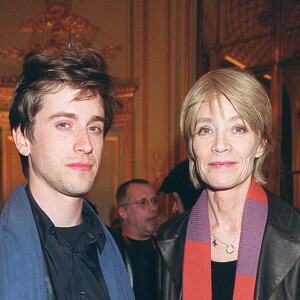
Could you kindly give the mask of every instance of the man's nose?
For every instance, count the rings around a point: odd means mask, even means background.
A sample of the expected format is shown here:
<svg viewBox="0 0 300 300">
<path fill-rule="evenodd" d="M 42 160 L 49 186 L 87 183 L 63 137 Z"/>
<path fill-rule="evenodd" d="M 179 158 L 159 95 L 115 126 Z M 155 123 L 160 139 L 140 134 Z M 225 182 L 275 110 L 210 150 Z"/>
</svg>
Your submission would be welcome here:
<svg viewBox="0 0 300 300">
<path fill-rule="evenodd" d="M 156 203 L 152 203 L 154 202 L 149 199 L 149 205 L 148 209 L 153 211 L 157 211 L 159 206 L 158 202 Z"/>
<path fill-rule="evenodd" d="M 92 152 L 93 147 L 91 141 L 89 133 L 87 129 L 81 129 L 75 133 L 76 135 L 75 140 L 74 149 L 77 153 L 77 151 L 82 152 L 87 154 Z"/>
</svg>

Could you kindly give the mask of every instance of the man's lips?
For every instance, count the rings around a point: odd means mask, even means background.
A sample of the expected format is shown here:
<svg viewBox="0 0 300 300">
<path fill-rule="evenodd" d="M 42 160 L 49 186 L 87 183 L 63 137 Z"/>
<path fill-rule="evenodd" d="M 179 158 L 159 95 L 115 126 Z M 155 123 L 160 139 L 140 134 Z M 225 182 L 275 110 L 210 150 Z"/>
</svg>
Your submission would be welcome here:
<svg viewBox="0 0 300 300">
<path fill-rule="evenodd" d="M 155 216 L 148 218 L 147 221 L 150 222 L 157 222 L 157 216 Z"/>
<path fill-rule="evenodd" d="M 94 164 L 88 163 L 74 162 L 76 163 L 71 163 L 66 165 L 72 169 L 82 171 L 90 171 L 92 169 L 93 165 Z"/>
<path fill-rule="evenodd" d="M 209 167 L 210 166 L 217 168 L 226 168 L 234 166 L 237 163 L 233 161 L 217 161 L 215 162 L 209 163 Z"/>
</svg>

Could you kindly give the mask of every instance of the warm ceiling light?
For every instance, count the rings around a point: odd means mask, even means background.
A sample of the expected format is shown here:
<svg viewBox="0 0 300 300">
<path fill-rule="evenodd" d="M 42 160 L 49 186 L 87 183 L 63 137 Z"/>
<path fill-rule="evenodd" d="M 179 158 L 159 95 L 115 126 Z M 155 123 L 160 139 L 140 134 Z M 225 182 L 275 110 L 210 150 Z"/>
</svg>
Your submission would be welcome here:
<svg viewBox="0 0 300 300">
<path fill-rule="evenodd" d="M 227 61 L 231 63 L 240 68 L 246 68 L 246 65 L 245 65 L 237 60 L 228 55 L 227 55 L 223 58 Z M 267 74 L 264 74 L 263 77 L 269 80 L 273 79 L 272 78 L 271 75 Z"/>
<path fill-rule="evenodd" d="M 263 77 L 269 80 L 273 79 L 272 78 L 272 76 L 268 74 L 264 74 Z"/>
<path fill-rule="evenodd" d="M 224 59 L 233 64 L 236 66 L 240 67 L 241 68 L 246 68 L 246 65 L 243 64 L 237 60 L 228 55 L 227 54 L 224 58 Z"/>
</svg>

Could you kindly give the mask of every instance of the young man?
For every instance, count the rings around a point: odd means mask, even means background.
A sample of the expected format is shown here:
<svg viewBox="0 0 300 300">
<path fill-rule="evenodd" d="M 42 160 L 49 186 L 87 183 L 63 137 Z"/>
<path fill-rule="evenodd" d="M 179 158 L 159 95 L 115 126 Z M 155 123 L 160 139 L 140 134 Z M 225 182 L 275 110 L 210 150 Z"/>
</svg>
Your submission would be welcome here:
<svg viewBox="0 0 300 300">
<path fill-rule="evenodd" d="M 159 202 L 155 189 L 145 179 L 133 179 L 120 185 L 116 193 L 118 212 L 122 226 L 122 236 L 114 234 L 115 239 L 123 257 L 127 270 L 130 276 L 131 283 L 137 300 L 155 300 L 155 260 L 156 244 L 153 235 L 158 230 L 158 222 L 157 218 L 158 214 Z"/>
<path fill-rule="evenodd" d="M 94 50 L 80 50 L 71 48 L 54 53 L 43 51 L 30 53 L 25 59 L 23 69 L 13 97 L 9 118 L 15 144 L 20 154 L 24 174 L 28 179 L 28 183 L 16 189 L 11 195 L 1 213 L 0 222 L 0 299 L 127 299 L 134 299 L 127 273 L 118 250 L 110 234 L 83 198 L 93 184 L 100 162 L 104 137 L 111 126 L 118 103 L 114 95 L 112 81 L 102 56 Z"/>
</svg>

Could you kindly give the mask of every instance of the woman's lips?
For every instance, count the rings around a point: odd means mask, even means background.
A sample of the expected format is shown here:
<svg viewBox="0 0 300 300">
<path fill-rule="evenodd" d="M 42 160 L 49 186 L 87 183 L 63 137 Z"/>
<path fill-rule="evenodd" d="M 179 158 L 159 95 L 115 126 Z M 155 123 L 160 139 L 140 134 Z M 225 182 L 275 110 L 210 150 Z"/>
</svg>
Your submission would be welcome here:
<svg viewBox="0 0 300 300">
<path fill-rule="evenodd" d="M 233 161 L 217 161 L 215 162 L 209 163 L 210 166 L 217 168 L 226 168 L 231 167 L 237 163 Z"/>
</svg>

